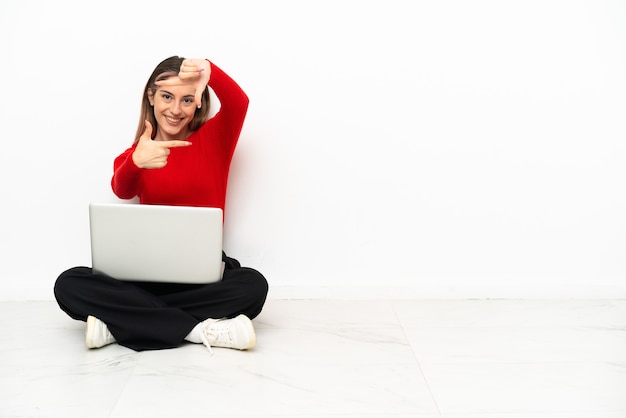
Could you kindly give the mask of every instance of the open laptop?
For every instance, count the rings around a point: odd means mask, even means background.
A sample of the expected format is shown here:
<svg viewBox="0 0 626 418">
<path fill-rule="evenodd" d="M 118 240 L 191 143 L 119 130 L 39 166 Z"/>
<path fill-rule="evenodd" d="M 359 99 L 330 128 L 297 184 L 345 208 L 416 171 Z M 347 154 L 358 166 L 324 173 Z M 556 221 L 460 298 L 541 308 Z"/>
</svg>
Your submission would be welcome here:
<svg viewBox="0 0 626 418">
<path fill-rule="evenodd" d="M 199 284 L 220 281 L 222 274 L 222 249 L 223 215 L 221 208 L 151 205 L 124 203 L 90 203 L 89 208 L 92 265 L 94 272 L 107 275 L 120 280 Z"/>
</svg>

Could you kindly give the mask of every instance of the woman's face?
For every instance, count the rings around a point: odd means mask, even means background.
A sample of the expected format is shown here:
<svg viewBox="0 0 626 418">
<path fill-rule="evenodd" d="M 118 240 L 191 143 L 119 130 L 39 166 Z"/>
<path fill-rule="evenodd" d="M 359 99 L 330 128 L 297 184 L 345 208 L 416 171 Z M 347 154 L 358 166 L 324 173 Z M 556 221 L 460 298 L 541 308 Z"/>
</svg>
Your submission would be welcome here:
<svg viewBox="0 0 626 418">
<path fill-rule="evenodd" d="M 181 84 L 179 85 L 157 87 L 153 94 L 151 89 L 148 95 L 150 102 L 153 107 L 154 113 L 157 123 L 155 140 L 185 140 L 190 134 L 189 125 L 193 118 L 196 110 L 196 106 L 194 102 L 195 88 L 189 85 Z"/>
</svg>

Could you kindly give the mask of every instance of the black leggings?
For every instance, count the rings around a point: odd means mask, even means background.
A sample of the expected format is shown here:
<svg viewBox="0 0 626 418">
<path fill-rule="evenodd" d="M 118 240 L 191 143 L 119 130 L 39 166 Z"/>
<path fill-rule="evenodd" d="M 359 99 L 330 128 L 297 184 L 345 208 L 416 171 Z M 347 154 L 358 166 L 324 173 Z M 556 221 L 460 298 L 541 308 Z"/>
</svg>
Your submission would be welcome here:
<svg viewBox="0 0 626 418">
<path fill-rule="evenodd" d="M 200 322 L 206 319 L 232 318 L 242 313 L 252 319 L 260 313 L 267 297 L 268 283 L 261 273 L 251 268 L 241 267 L 238 261 L 224 255 L 225 267 L 223 278 L 220 282 L 205 285 L 132 282 L 121 281 L 104 275 L 96 274 L 88 267 L 74 267 L 62 273 L 55 283 L 54 291 L 56 299 L 61 309 L 74 319 L 85 321 L 90 314 L 105 322 L 119 344 L 137 351 L 171 348 L 181 345 L 189 332 Z"/>
</svg>

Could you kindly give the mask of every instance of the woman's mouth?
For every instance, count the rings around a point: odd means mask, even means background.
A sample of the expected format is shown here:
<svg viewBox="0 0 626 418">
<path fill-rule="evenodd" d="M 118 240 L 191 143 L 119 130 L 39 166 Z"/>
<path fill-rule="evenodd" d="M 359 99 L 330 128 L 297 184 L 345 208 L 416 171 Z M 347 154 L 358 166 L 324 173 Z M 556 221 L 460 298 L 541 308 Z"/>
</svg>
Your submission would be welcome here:
<svg viewBox="0 0 626 418">
<path fill-rule="evenodd" d="M 179 124 L 183 119 L 184 118 L 174 118 L 169 116 L 165 116 L 166 121 L 170 124 L 175 125 Z"/>
</svg>

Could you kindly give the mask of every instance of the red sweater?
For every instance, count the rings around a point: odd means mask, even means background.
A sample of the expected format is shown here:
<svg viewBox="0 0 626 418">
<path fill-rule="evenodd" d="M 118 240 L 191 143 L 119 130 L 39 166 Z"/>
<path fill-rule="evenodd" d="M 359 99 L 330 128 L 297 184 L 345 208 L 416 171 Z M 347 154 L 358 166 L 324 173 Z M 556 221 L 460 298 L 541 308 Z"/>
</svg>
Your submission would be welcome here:
<svg viewBox="0 0 626 418">
<path fill-rule="evenodd" d="M 134 164 L 132 156 L 136 143 L 116 158 L 114 162 L 114 172 L 111 182 L 112 190 L 120 199 L 131 199 L 138 195 L 140 203 L 186 206 L 218 207 L 224 209 L 229 168 L 248 108 L 248 98 L 236 82 L 211 62 L 211 75 L 208 84 L 213 90 L 220 102 L 220 110 L 187 138 L 193 144 L 187 147 L 171 148 L 166 167 L 158 169 L 141 169 Z"/>
</svg>

